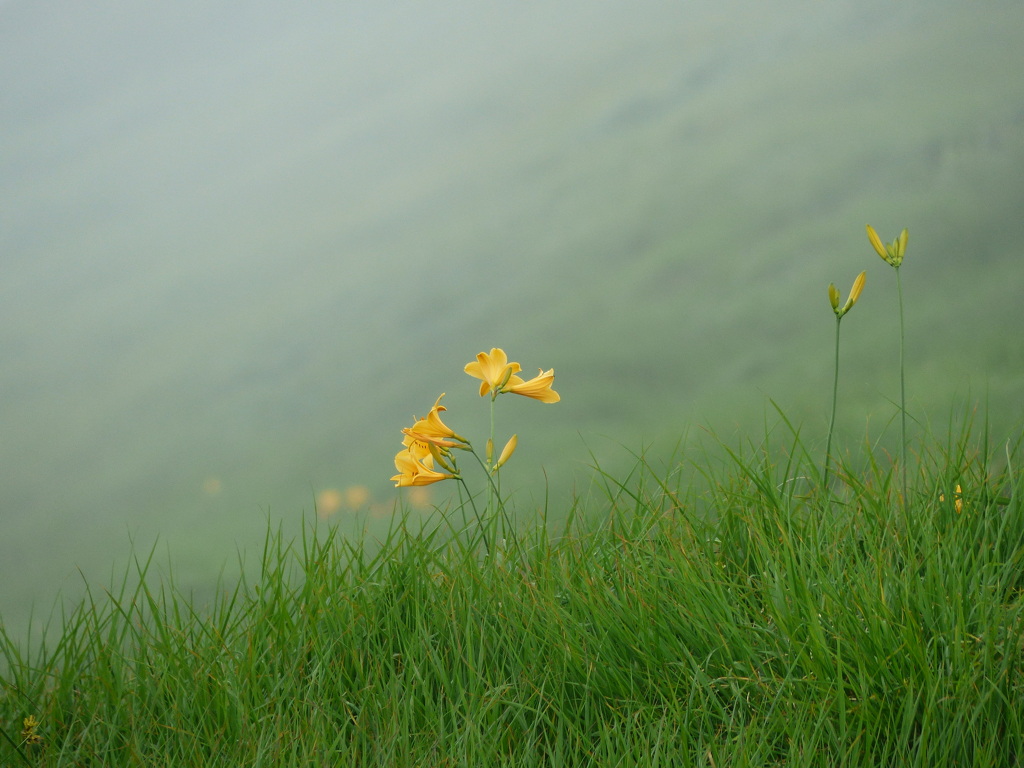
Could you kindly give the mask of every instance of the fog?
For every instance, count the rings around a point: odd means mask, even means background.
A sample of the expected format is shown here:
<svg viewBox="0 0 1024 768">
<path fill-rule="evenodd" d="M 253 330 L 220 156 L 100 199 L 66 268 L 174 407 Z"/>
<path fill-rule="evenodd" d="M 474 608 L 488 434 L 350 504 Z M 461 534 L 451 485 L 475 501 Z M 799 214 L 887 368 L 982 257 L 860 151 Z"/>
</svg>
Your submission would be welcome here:
<svg viewBox="0 0 1024 768">
<path fill-rule="evenodd" d="M 865 222 L 892 239 L 904 225 L 912 230 L 906 265 L 912 368 L 920 410 L 984 394 L 1007 424 L 1019 418 L 1024 170 L 1024 7 L 1017 3 L 894 2 L 495 2 L 131 3 L 10 0 L 0 5 L 0 462 L 0 617 L 20 634 L 34 602 L 40 623 L 59 593 L 72 597 L 154 546 L 185 588 L 202 588 L 254 558 L 268 524 L 295 530 L 319 517 L 353 528 L 387 524 L 397 496 L 388 482 L 402 427 L 448 391 L 449 420 L 481 435 L 487 411 L 461 367 L 479 351 L 501 345 L 526 371 L 554 367 L 562 404 L 503 403 L 502 429 L 520 432 L 517 485 L 585 483 L 589 461 L 712 421 L 729 427 L 761 414 L 770 396 L 819 428 L 826 414 L 832 320 L 824 288 L 870 270 L 863 311 L 849 320 L 851 424 L 892 418 L 892 272 L 866 246 Z"/>
</svg>

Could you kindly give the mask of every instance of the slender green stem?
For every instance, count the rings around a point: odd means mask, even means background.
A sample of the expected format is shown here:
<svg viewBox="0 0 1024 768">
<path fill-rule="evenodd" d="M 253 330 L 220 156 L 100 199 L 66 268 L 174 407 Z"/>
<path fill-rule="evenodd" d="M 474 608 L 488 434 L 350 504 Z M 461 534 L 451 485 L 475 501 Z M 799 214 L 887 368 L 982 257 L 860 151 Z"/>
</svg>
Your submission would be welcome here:
<svg viewBox="0 0 1024 768">
<path fill-rule="evenodd" d="M 905 342 L 903 301 L 899 266 L 895 268 L 896 273 L 899 309 L 900 329 L 900 375 L 901 397 L 901 457 L 902 473 L 903 503 L 905 508 L 908 502 L 907 432 L 906 425 L 907 412 L 905 390 L 905 369 L 904 354 Z"/>
<path fill-rule="evenodd" d="M 483 469 L 488 481 L 488 486 L 489 498 L 498 498 L 498 506 L 500 506 L 500 487 L 496 483 L 493 474 L 490 470 L 490 463 L 487 463 L 477 455 L 474 449 L 471 453 Z"/>
<path fill-rule="evenodd" d="M 484 517 L 480 515 L 470 495 L 470 501 L 478 523 L 481 529 L 484 540 L 485 550 L 488 555 L 493 553 L 485 530 L 495 518 L 495 513 L 500 512 L 506 527 L 510 525 L 501 497 L 499 480 L 501 474 L 491 471 L 494 463 L 493 456 L 490 460 L 482 459 L 475 450 L 469 450 L 471 454 L 480 466 L 483 471 L 487 481 L 487 489 L 488 499 Z M 469 489 L 460 475 L 459 480 L 469 494 Z M 492 401 L 492 426 L 493 424 L 493 399 Z M 495 534 L 495 542 L 497 539 L 497 534 Z M 499 475 L 498 480 L 494 475 Z"/>
<path fill-rule="evenodd" d="M 839 359 L 841 315 L 837 315 L 836 320 L 835 349 L 834 382 L 831 414 L 826 445 L 826 449 L 823 476 L 823 488 L 828 489 L 831 460 L 831 445 L 836 415 L 839 372 Z"/>
<path fill-rule="evenodd" d="M 463 478 L 459 475 L 458 481 L 465 490 L 470 504 L 477 522 L 485 547 L 485 552 L 489 555 L 491 550 L 486 531 L 486 528 L 474 501 L 471 491 Z M 479 460 L 474 451 L 473 455 Z"/>
<path fill-rule="evenodd" d="M 487 508 L 490 512 L 496 489 L 491 478 L 491 470 L 494 460 L 493 452 L 494 448 L 495 422 L 495 402 L 497 398 L 497 392 L 492 392 L 490 399 L 490 430 L 487 448 L 485 471 L 489 481 L 488 488 L 488 501 Z"/>
</svg>

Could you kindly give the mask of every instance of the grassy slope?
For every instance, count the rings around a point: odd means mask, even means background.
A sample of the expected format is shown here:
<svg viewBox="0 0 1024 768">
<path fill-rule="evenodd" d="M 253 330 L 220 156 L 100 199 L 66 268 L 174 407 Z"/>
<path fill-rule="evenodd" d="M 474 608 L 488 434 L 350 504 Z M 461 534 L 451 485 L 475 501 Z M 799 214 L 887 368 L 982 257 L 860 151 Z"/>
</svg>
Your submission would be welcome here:
<svg viewBox="0 0 1024 768">
<path fill-rule="evenodd" d="M 326 530 L 290 545 L 270 534 L 257 582 L 228 590 L 207 610 L 165 585 L 97 592 L 62 623 L 59 641 L 26 657 L 4 641 L 9 670 L 0 699 L 0 726 L 14 743 L 24 716 L 37 717 L 39 745 L 0 745 L 3 764 L 60 765 L 567 765 L 1015 765 L 1024 754 L 1024 601 L 1024 520 L 1016 459 L 968 436 L 930 445 L 906 511 L 897 501 L 892 472 L 876 464 L 860 474 L 841 467 L 833 496 L 816 489 L 817 470 L 798 439 L 783 430 L 756 446 L 736 449 L 723 465 L 710 458 L 658 473 L 641 460 L 626 476 L 595 472 L 593 489 L 558 536 L 533 521 L 503 532 L 503 543 L 493 556 L 484 555 L 476 527 L 462 527 L 459 509 L 414 530 L 401 522 L 371 549 Z"/>
</svg>

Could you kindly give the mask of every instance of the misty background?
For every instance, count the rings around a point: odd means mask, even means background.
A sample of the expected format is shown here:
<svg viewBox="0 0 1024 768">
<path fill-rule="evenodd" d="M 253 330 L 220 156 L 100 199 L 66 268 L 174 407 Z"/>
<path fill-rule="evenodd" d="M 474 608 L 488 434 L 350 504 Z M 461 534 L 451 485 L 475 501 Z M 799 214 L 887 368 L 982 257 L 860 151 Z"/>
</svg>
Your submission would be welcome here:
<svg viewBox="0 0 1024 768">
<path fill-rule="evenodd" d="M 775 400 L 814 442 L 823 442 L 830 404 L 834 323 L 825 288 L 834 281 L 845 296 L 858 271 L 869 270 L 864 296 L 844 324 L 838 445 L 892 437 L 899 381 L 895 276 L 866 242 L 866 222 L 889 241 L 905 226 L 911 233 L 902 274 L 907 312 L 908 391 L 917 437 L 981 403 L 997 433 L 1013 435 L 1022 425 L 1024 241 L 1024 5 L 1014 1 L 751 0 L 492 2 L 94 2 L 7 0 L 0 5 L 0 615 L 10 631 L 23 636 L 32 604 L 37 632 L 60 594 L 72 599 L 157 546 L 156 562 L 186 589 L 200 590 L 256 561 L 268 523 L 294 532 L 320 518 L 355 531 L 387 526 L 398 495 L 389 482 L 400 431 L 446 391 L 447 423 L 483 444 L 488 406 L 461 368 L 478 352 L 499 345 L 530 374 L 554 366 L 561 404 L 499 399 L 498 441 L 517 431 L 520 445 L 503 478 L 519 492 L 521 515 L 539 506 L 546 482 L 555 504 L 589 485 L 595 460 L 612 470 L 648 446 L 654 455 L 706 426 L 727 441 L 762 432 Z M 455 489 L 440 483 L 406 500 L 418 509 L 444 503 Z"/>
</svg>

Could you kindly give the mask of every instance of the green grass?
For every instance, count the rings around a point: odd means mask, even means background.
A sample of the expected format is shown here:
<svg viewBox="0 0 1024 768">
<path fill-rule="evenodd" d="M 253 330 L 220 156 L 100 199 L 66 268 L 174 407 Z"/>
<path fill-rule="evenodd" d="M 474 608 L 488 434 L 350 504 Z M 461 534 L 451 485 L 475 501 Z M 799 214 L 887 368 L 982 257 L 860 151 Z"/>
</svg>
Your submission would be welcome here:
<svg viewBox="0 0 1024 768">
<path fill-rule="evenodd" d="M 899 504 L 891 458 L 865 448 L 857 463 L 836 461 L 834 493 L 821 492 L 819 460 L 784 419 L 760 443 L 701 452 L 657 466 L 640 454 L 631 472 L 613 475 L 595 467 L 591 489 L 578 495 L 559 530 L 525 509 L 517 530 L 506 527 L 494 556 L 484 556 L 478 529 L 455 508 L 426 521 L 399 514 L 390 533 L 380 541 L 351 541 L 330 530 L 310 530 L 294 542 L 268 532 L 258 579 L 226 589 L 205 607 L 150 576 L 152 558 L 143 558 L 112 591 L 93 591 L 75 611 L 55 618 L 57 639 L 40 646 L 0 640 L 7 667 L 0 696 L 0 765 L 656 766 L 832 765 L 1009 766 L 1024 758 L 1024 535 L 1017 444 L 996 445 L 966 429 L 921 445 L 908 505 Z M 22 744 L 23 718 L 37 717 L 39 744 Z"/>
</svg>

